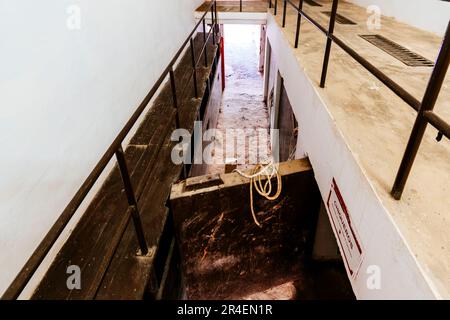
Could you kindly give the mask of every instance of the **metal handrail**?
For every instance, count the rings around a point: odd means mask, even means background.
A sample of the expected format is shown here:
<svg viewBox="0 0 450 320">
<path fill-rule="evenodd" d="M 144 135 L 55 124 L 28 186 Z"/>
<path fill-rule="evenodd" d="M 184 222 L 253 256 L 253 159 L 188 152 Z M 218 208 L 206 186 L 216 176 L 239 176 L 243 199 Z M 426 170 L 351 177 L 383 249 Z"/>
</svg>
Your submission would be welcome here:
<svg viewBox="0 0 450 320">
<path fill-rule="evenodd" d="M 284 29 L 286 22 L 287 3 L 298 12 L 294 47 L 298 49 L 301 21 L 302 16 L 310 23 L 323 33 L 327 38 L 321 76 L 320 85 L 321 89 L 325 87 L 328 66 L 332 43 L 336 44 L 344 51 L 385 85 L 399 97 L 417 112 L 417 117 L 411 133 L 410 138 L 397 174 L 391 193 L 396 200 L 400 199 L 415 158 L 427 126 L 429 123 L 438 130 L 438 141 L 444 136 L 450 139 L 450 125 L 436 114 L 432 111 L 438 97 L 449 66 L 450 58 L 450 21 L 449 21 L 442 45 L 424 95 L 421 102 L 418 100 L 406 90 L 347 45 L 334 34 L 334 28 L 337 12 L 339 0 L 333 0 L 328 29 L 324 27 L 310 16 L 303 11 L 303 4 L 304 0 L 299 0 L 298 7 L 290 0 L 283 0 L 283 7 L 282 26 Z M 275 0 L 274 7 L 274 15 L 277 14 L 278 1 Z"/>
<path fill-rule="evenodd" d="M 1 299 L 10 300 L 18 298 L 59 237 L 98 179 L 105 169 L 112 158 L 116 156 L 117 162 L 122 179 L 129 206 L 126 214 L 132 217 L 140 250 L 140 254 L 145 255 L 149 252 L 139 212 L 135 193 L 132 186 L 129 172 L 122 147 L 123 142 L 141 115 L 168 75 L 169 75 L 172 92 L 173 103 L 176 110 L 176 124 L 178 129 L 180 124 L 179 119 L 177 100 L 173 70 L 174 66 L 183 52 L 189 42 L 191 46 L 191 55 L 195 60 L 193 48 L 192 39 L 201 23 L 205 24 L 206 16 L 211 11 L 211 21 L 212 27 L 215 31 L 217 27 L 217 9 L 216 0 L 212 0 L 207 9 L 155 83 L 146 96 L 140 104 L 86 179 L 76 193 L 29 259 L 2 296 Z M 202 51 L 205 50 L 205 57 L 207 43 L 205 39 Z M 196 66 L 193 66 L 193 73 L 196 80 Z M 197 98 L 197 84 L 194 80 L 194 87 Z M 213 35 L 214 43 L 215 45 L 215 35 Z"/>
</svg>

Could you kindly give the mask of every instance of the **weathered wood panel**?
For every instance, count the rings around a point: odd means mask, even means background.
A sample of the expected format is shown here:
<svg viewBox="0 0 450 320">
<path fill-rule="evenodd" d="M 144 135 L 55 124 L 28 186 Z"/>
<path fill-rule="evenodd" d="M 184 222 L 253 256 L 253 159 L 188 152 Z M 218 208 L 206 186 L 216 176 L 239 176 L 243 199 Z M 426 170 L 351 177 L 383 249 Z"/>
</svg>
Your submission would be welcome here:
<svg viewBox="0 0 450 320">
<path fill-rule="evenodd" d="M 170 247 L 173 231 L 168 220 L 168 209 L 165 204 L 169 197 L 171 185 L 178 180 L 182 166 L 173 164 L 170 159 L 170 153 L 175 143 L 170 141 L 170 135 L 175 126 L 171 116 L 172 121 L 168 131 L 154 130 L 155 134 L 163 136 L 165 140 L 158 154 L 157 160 L 152 167 L 151 172 L 143 190 L 144 197 L 141 202 L 141 217 L 149 247 L 155 249 L 153 257 L 136 257 L 137 242 L 133 225 L 130 221 L 124 235 L 107 271 L 95 299 L 141 299 L 146 295 L 151 298 L 156 297 L 162 272 Z M 194 99 L 192 78 L 183 84 L 177 85 L 177 90 L 180 90 L 180 96 L 186 97 L 179 102 L 180 122 L 182 127 L 191 131 L 200 107 L 200 99 Z M 206 89 L 206 81 L 210 73 L 210 67 L 206 68 L 202 67 L 198 71 L 197 76 L 199 95 L 203 95 Z M 175 72 L 177 78 L 177 72 L 181 72 L 180 77 L 190 72 L 190 61 L 185 55 Z M 211 42 L 207 49 L 208 59 L 212 61 L 214 50 Z M 195 44 L 195 51 L 199 53 L 202 42 L 197 40 Z M 160 118 L 157 123 L 167 123 Z M 197 39 L 202 38 L 200 34 Z M 170 278 L 169 282 L 174 279 Z"/>
<path fill-rule="evenodd" d="M 153 258 L 135 256 L 137 246 L 133 227 L 127 214 L 128 207 L 119 172 L 116 167 L 112 172 L 95 197 L 63 247 L 60 251 L 33 295 L 32 299 L 90 299 L 97 298 L 137 299 L 142 298 L 152 270 Z M 136 192 L 146 235 L 150 246 L 158 244 L 167 216 L 165 204 L 169 194 L 171 183 L 175 181 L 180 174 L 181 168 L 170 161 L 171 144 L 169 138 L 174 125 L 175 115 L 170 92 L 170 85 L 166 84 L 148 112 L 126 151 L 128 166 L 132 174 L 131 178 Z M 188 52 L 180 61 L 175 70 L 181 125 L 190 129 L 198 111 L 200 100 L 193 98 L 193 82 L 188 78 L 191 67 L 190 56 Z M 66 270 L 69 265 L 78 265 L 81 269 L 82 290 L 69 290 L 66 285 L 67 275 Z M 204 90 L 204 84 L 209 74 L 209 68 L 200 67 L 198 77 L 200 90 Z M 195 40 L 196 51 L 200 52 L 203 37 L 200 33 Z M 209 63 L 213 58 L 213 47 L 211 42 L 208 47 Z"/>
<path fill-rule="evenodd" d="M 191 191 L 185 191 L 185 180 L 173 186 L 170 201 L 172 208 L 176 234 L 179 245 L 187 297 L 191 299 L 224 299 L 237 298 L 297 279 L 302 275 L 303 260 L 310 256 L 320 202 L 320 195 L 308 160 L 296 160 L 280 164 L 280 171 L 282 175 L 283 191 L 276 201 L 267 201 L 259 195 L 255 195 L 255 210 L 262 227 L 258 227 L 253 221 L 250 210 L 249 187 L 248 180 L 235 173 L 221 175 L 224 184 Z"/>
<path fill-rule="evenodd" d="M 215 72 L 210 90 L 209 99 L 206 108 L 205 113 L 202 120 L 202 134 L 209 129 L 213 129 L 217 128 L 217 124 L 222 98 L 222 79 L 221 58 L 219 58 L 217 64 L 216 72 Z M 191 166 L 190 176 L 199 176 L 205 174 L 207 170 L 208 166 L 207 164 L 195 164 Z M 203 141 L 202 144 L 203 150 L 212 142 L 208 141 Z"/>
</svg>

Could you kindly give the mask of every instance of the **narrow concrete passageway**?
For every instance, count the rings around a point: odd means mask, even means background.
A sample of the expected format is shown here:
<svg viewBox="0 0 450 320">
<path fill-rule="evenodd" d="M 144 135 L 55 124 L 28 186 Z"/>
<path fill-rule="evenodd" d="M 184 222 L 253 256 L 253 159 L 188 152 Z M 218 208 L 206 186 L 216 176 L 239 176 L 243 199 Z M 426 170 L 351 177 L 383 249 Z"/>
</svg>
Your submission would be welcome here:
<svg viewBox="0 0 450 320">
<path fill-rule="evenodd" d="M 223 95 L 217 127 L 218 131 L 222 134 L 223 140 L 217 138 L 214 144 L 214 165 L 208 166 L 208 173 L 219 173 L 224 171 L 223 161 L 227 158 L 234 158 L 245 157 L 245 165 L 237 165 L 241 168 L 247 167 L 249 163 L 249 155 L 256 155 L 259 147 L 259 162 L 265 162 L 268 156 L 266 149 L 270 151 L 268 134 L 269 122 L 268 112 L 263 97 L 263 74 L 258 71 L 260 44 L 260 25 L 224 25 L 225 53 L 225 88 Z M 237 139 L 225 139 L 226 130 L 239 129 L 247 130 L 245 135 L 238 135 Z M 260 139 L 258 144 L 249 143 L 249 139 L 254 139 L 258 129 L 265 129 L 266 131 L 264 139 Z M 245 155 L 239 154 L 239 150 L 243 150 L 245 144 Z M 236 150 L 231 154 L 226 150 L 232 150 Z M 263 140 L 268 141 L 265 145 Z"/>
</svg>

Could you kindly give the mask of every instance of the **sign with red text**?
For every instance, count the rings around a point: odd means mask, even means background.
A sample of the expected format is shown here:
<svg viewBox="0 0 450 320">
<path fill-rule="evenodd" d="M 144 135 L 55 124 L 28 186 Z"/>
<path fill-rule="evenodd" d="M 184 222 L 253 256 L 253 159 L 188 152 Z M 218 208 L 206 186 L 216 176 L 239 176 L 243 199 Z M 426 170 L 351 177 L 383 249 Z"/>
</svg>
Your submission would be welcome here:
<svg viewBox="0 0 450 320">
<path fill-rule="evenodd" d="M 355 229 L 343 198 L 334 178 L 333 179 L 327 203 L 328 210 L 330 215 L 331 223 L 338 241 L 340 245 L 342 257 L 348 271 L 352 279 L 355 279 L 356 275 L 357 275 L 363 259 L 363 249 L 359 238 Z"/>
</svg>

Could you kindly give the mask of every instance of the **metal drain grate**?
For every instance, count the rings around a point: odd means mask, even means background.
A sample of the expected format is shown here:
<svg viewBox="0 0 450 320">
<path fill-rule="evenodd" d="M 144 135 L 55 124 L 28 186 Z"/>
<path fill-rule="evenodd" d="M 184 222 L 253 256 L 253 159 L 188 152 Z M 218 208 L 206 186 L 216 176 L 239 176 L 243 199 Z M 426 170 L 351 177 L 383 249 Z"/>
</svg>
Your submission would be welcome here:
<svg viewBox="0 0 450 320">
<path fill-rule="evenodd" d="M 340 24 L 355 25 L 356 25 L 356 23 L 342 15 L 338 14 L 336 14 L 336 22 Z M 331 12 L 329 11 L 325 11 L 321 13 L 328 15 L 327 16 L 331 17 Z"/>
<path fill-rule="evenodd" d="M 416 67 L 430 67 L 434 66 L 434 63 L 426 58 L 418 54 L 413 52 L 398 44 L 380 35 L 360 35 L 360 37 L 371 43 L 397 59 L 405 64 L 409 66 Z"/>
<path fill-rule="evenodd" d="M 315 6 L 322 7 L 322 5 L 312 0 L 304 0 L 305 3 L 311 6 Z"/>
</svg>

